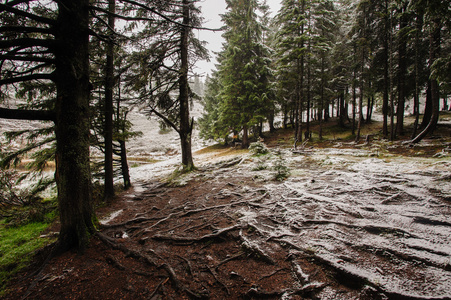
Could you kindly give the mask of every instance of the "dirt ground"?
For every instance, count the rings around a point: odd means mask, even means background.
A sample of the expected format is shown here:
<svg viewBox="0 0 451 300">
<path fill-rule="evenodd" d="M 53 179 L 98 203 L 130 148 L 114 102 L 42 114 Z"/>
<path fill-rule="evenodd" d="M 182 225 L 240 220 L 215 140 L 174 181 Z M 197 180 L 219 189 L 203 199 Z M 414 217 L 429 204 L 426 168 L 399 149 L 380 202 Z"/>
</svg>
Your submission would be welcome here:
<svg viewBox="0 0 451 300">
<path fill-rule="evenodd" d="M 10 292 L 4 299 L 395 299 L 451 299 L 451 158 L 445 154 L 450 145 L 435 141 L 415 149 L 415 153 L 424 153 L 415 158 L 397 155 L 392 145 L 378 144 L 362 147 L 355 145 L 347 147 L 338 142 L 323 149 L 316 148 L 292 149 L 279 147 L 284 136 L 275 136 L 266 142 L 271 148 L 270 154 L 258 156 L 230 149 L 198 154 L 198 170 L 193 173 L 136 182 L 133 188 L 116 197 L 112 205 L 99 209 L 100 231 L 84 254 L 66 253 L 53 259 L 36 275 L 36 266 L 23 272 L 10 283 Z M 281 181 L 275 180 L 281 169 L 276 167 L 285 166 L 288 177 Z"/>
</svg>

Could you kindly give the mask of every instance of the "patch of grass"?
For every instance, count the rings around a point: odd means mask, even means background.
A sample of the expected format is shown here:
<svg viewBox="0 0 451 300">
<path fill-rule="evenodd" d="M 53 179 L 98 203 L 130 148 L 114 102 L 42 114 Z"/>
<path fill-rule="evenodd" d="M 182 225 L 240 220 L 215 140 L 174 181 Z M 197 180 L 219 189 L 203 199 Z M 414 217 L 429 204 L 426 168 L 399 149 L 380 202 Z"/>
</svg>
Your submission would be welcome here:
<svg viewBox="0 0 451 300">
<path fill-rule="evenodd" d="M 219 150 L 229 149 L 231 147 L 223 144 L 215 144 L 201 149 L 195 152 L 195 154 L 203 154 L 215 152 Z"/>
<path fill-rule="evenodd" d="M 9 227 L 6 225 L 4 219 L 0 223 L 0 297 L 4 292 L 6 282 L 13 275 L 28 265 L 32 258 L 35 251 L 49 244 L 52 240 L 49 238 L 41 238 L 40 235 L 50 224 L 43 222 L 30 223 L 25 225 L 14 227 Z"/>
</svg>

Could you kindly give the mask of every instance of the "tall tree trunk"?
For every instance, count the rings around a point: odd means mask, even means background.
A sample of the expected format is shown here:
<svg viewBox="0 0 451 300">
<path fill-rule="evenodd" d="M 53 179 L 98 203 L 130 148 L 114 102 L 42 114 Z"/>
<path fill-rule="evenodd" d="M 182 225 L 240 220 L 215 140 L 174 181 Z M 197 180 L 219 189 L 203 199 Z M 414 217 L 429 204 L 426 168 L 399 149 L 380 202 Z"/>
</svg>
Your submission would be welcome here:
<svg viewBox="0 0 451 300">
<path fill-rule="evenodd" d="M 57 140 L 56 161 L 56 171 L 55 176 L 57 181 L 59 210 L 61 226 L 59 238 L 59 245 L 61 250 L 76 248 L 82 250 L 87 246 L 90 236 L 95 230 L 93 222 L 95 216 L 92 204 L 91 179 L 89 152 L 90 141 L 89 136 L 90 131 L 89 108 L 90 89 L 89 74 L 89 0 L 60 0 L 58 4 L 59 12 L 55 29 L 58 46 L 55 52 L 56 62 L 56 81 L 57 93 L 56 116 L 56 136 Z"/>
<path fill-rule="evenodd" d="M 118 136 L 119 136 L 118 140 L 120 147 L 120 155 L 121 171 L 124 185 L 124 189 L 127 189 L 131 187 L 131 181 L 127 157 L 126 141 L 120 136 L 124 136 L 127 130 L 126 125 L 127 116 L 128 112 L 124 112 L 123 117 L 121 114 L 121 97 L 120 80 L 119 76 L 118 85 L 117 106 L 116 115 L 116 119 L 118 123 L 123 125 L 122 128 L 116 127 L 119 132 Z"/>
<path fill-rule="evenodd" d="M 193 123 L 190 119 L 189 110 L 189 97 L 188 74 L 189 63 L 188 60 L 189 27 L 190 21 L 190 13 L 189 0 L 183 0 L 183 26 L 181 29 L 181 42 L 180 46 L 181 54 L 181 66 L 179 83 L 180 101 L 180 129 L 179 133 L 181 141 L 182 159 L 182 163 L 186 171 L 190 171 L 194 169 L 194 165 L 192 153 L 192 136 Z"/>
<path fill-rule="evenodd" d="M 276 131 L 275 125 L 274 127 L 275 114 L 275 110 L 276 109 L 272 108 L 269 113 L 268 118 L 268 123 L 270 130 L 271 134 L 272 133 Z"/>
<path fill-rule="evenodd" d="M 367 124 L 371 123 L 372 112 L 373 108 L 374 96 L 372 95 L 373 93 L 371 92 L 369 96 L 368 94 L 367 101 L 367 105 L 366 122 Z M 370 92 L 372 89 L 372 83 L 371 79 L 368 79 L 368 91 Z"/>
<path fill-rule="evenodd" d="M 431 85 L 431 81 L 429 78 L 427 82 L 426 95 L 426 99 L 423 117 L 420 127 L 422 131 L 425 127 L 426 128 L 430 121 L 432 116 L 432 96 L 431 89 L 432 91 Z"/>
<path fill-rule="evenodd" d="M 325 85 L 324 78 L 324 71 L 325 67 L 324 58 L 325 57 L 321 56 L 321 76 L 320 97 L 320 103 L 318 119 L 319 119 L 319 139 L 322 140 L 323 138 L 322 132 L 323 130 L 323 124 L 324 98 L 324 89 Z"/>
<path fill-rule="evenodd" d="M 298 97 L 298 101 L 297 105 L 298 109 L 297 120 L 296 139 L 298 142 L 302 142 L 303 120 L 303 112 L 304 90 L 304 77 L 305 63 L 304 65 L 305 59 L 305 53 L 302 53 L 300 58 L 297 60 L 298 80 L 298 92 L 297 90 Z M 301 0 L 300 15 L 305 16 L 305 0 Z M 300 35 L 303 36 L 305 32 L 304 23 L 302 23 L 300 30 Z M 304 47 L 304 39 L 301 40 L 300 48 L 303 49 Z"/>
<path fill-rule="evenodd" d="M 413 126 L 412 139 L 417 135 L 417 131 L 419 122 L 419 109 L 420 103 L 419 105 L 420 82 L 420 70 L 419 72 L 420 62 L 419 52 L 420 44 L 420 33 L 422 26 L 423 20 L 423 16 L 419 11 L 416 17 L 415 28 L 416 26 L 415 35 L 415 58 L 414 60 L 415 78 L 414 105 L 413 113 L 415 117 L 414 125 Z"/>
<path fill-rule="evenodd" d="M 306 130 L 304 136 L 306 141 L 307 140 L 308 140 L 310 136 L 310 123 L 311 117 L 310 113 L 311 109 L 311 88 L 310 90 L 311 80 L 310 75 L 311 71 L 311 67 L 308 61 L 307 63 L 307 88 L 307 105 L 306 112 L 307 110 L 306 126 Z"/>
<path fill-rule="evenodd" d="M 407 22 L 405 12 L 406 6 L 401 9 L 401 15 L 399 24 L 398 61 L 399 68 L 398 83 L 398 95 L 397 118 L 397 125 L 396 130 L 398 135 L 400 136 L 404 134 L 404 124 L 405 102 L 405 93 L 406 87 L 405 80 L 407 71 L 406 52 L 406 35 L 404 32 Z M 408 4 L 404 4 L 405 6 Z"/>
<path fill-rule="evenodd" d="M 356 123 L 356 106 L 357 102 L 356 85 L 356 71 L 354 67 L 353 78 L 352 89 L 352 135 L 355 135 Z"/>
<path fill-rule="evenodd" d="M 105 173 L 104 184 L 104 198 L 109 202 L 114 196 L 114 183 L 113 160 L 113 112 L 114 114 L 113 101 L 114 75 L 114 43 L 113 39 L 115 23 L 115 0 L 109 0 L 109 6 L 108 25 L 111 32 L 106 46 L 107 50 L 106 60 L 105 77 L 105 122 L 104 127 L 105 157 L 104 162 L 105 164 L 104 169 Z"/>
<path fill-rule="evenodd" d="M 440 97 L 438 81 L 434 78 L 430 78 L 431 104 L 431 109 L 432 113 L 431 118 L 428 124 L 425 129 L 414 138 L 410 143 L 417 143 L 421 141 L 427 135 L 432 133 L 435 129 L 439 119 L 440 105 Z M 432 28 L 430 33 L 429 66 L 430 72 L 433 64 L 440 54 L 441 32 L 441 19 L 433 19 Z"/>
<path fill-rule="evenodd" d="M 120 139 L 118 141 L 120 145 L 120 158 L 122 175 L 123 179 L 124 189 L 127 189 L 131 187 L 131 181 L 128 164 L 127 161 L 126 147 L 126 143 L 124 140 Z"/>
<path fill-rule="evenodd" d="M 385 30 L 383 38 L 383 59 L 384 65 L 383 88 L 383 101 L 382 105 L 383 123 L 383 136 L 388 139 L 388 126 L 389 104 L 389 39 L 390 31 L 388 15 L 388 1 L 385 1 L 385 11 L 386 11 L 384 19 L 384 24 Z"/>
<path fill-rule="evenodd" d="M 394 73 L 393 58 L 393 21 L 392 8 L 390 8 L 389 17 L 390 15 L 389 39 L 390 41 L 388 54 L 389 56 L 389 80 L 390 108 L 390 141 L 394 141 L 395 137 L 394 110 L 394 88 L 393 90 L 394 82 L 394 78 L 393 71 Z"/>
</svg>

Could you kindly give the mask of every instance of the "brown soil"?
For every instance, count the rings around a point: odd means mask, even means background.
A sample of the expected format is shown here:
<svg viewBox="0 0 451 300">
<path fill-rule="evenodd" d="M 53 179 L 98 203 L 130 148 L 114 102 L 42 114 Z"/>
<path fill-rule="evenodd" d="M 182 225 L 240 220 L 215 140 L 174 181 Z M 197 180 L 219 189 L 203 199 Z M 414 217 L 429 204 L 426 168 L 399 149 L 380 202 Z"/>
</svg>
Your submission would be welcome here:
<svg viewBox="0 0 451 300">
<path fill-rule="evenodd" d="M 19 274 L 9 285 L 10 292 L 4 299 L 227 299 L 384 299 L 387 294 L 389 298 L 407 299 L 405 295 L 384 293 L 375 283 L 369 283 L 366 278 L 336 265 L 347 263 L 349 256 L 343 255 L 334 262 L 316 254 L 315 250 L 304 246 L 302 239 L 319 239 L 320 232 L 304 235 L 303 228 L 313 230 L 326 224 L 326 218 L 320 222 L 308 216 L 315 214 L 316 204 L 307 202 L 302 212 L 309 221 L 302 224 L 287 224 L 291 227 L 290 237 L 296 237 L 298 243 L 292 243 L 285 239 L 285 234 L 267 235 L 261 227 L 273 228 L 285 221 L 281 215 L 267 216 L 257 225 L 243 221 L 242 209 L 257 210 L 269 208 L 266 199 L 297 197 L 296 193 L 287 193 L 283 182 L 272 182 L 275 191 L 280 190 L 281 194 L 269 192 L 265 186 L 268 182 L 259 180 L 255 174 L 236 167 L 244 162 L 229 155 L 222 162 L 204 167 L 187 177 L 183 184 L 165 183 L 159 181 L 136 183 L 132 189 L 118 196 L 110 206 L 99 209 L 98 215 L 101 220 L 119 211 L 116 217 L 102 226 L 84 254 L 68 252 L 50 260 L 37 275 L 35 266 Z M 280 132 L 265 141 L 270 147 L 288 146 L 290 137 Z M 372 261 L 378 249 L 365 249 L 361 246 L 353 248 L 359 260 Z M 298 168 L 315 171 L 321 167 L 307 159 Z M 361 227 L 371 234 L 382 234 L 377 227 Z M 348 225 L 335 230 L 341 233 L 351 231 L 352 220 Z M 383 269 L 377 272 L 395 272 L 397 263 L 401 265 L 406 262 L 393 262 L 392 270 Z M 349 212 L 347 219 L 357 220 L 363 216 Z M 379 255 L 378 259 L 384 263 L 391 260 L 390 256 Z M 419 274 L 413 272 L 404 276 L 415 278 Z M 333 225 L 339 226 L 342 222 L 327 220 Z M 449 199 L 439 199 L 449 206 Z M 247 163 L 251 163 L 255 158 L 247 158 Z M 384 235 L 392 234 L 387 229 Z"/>
</svg>

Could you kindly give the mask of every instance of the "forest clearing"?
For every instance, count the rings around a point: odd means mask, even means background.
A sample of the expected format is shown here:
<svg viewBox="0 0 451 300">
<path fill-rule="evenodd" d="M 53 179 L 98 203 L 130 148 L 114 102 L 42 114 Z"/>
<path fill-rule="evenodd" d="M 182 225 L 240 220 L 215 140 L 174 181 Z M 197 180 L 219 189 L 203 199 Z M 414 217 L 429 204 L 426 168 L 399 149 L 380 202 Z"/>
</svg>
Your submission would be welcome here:
<svg viewBox="0 0 451 300">
<path fill-rule="evenodd" d="M 423 299 L 451 299 L 451 211 L 451 125 L 449 96 L 451 89 L 451 2 L 447 0 L 209 0 L 4 0 L 0 7 L 0 299 Z M 214 51 L 202 37 L 205 32 L 221 38 Z M 201 69 L 199 63 L 214 58 L 212 70 Z"/>
<path fill-rule="evenodd" d="M 22 273 L 12 282 L 5 299 L 272 299 L 451 299 L 451 209 L 451 168 L 449 127 L 440 125 L 440 134 L 413 147 L 376 139 L 366 146 L 363 142 L 358 145 L 349 140 L 339 140 L 313 144 L 303 149 L 292 150 L 292 132 L 280 130 L 264 139 L 268 150 L 263 146 L 251 151 L 215 146 L 198 151 L 194 155 L 199 170 L 186 174 L 174 172 L 178 164 L 177 159 L 131 168 L 132 176 L 138 180 L 131 189 L 117 196 L 110 206 L 100 208 L 97 213 L 101 224 L 100 229 L 83 255 L 68 252 L 51 260 L 36 274 L 36 266 Z M 58 228 L 52 228 L 48 235 L 57 234 Z M 151 179 L 145 174 L 160 174 Z"/>
</svg>

